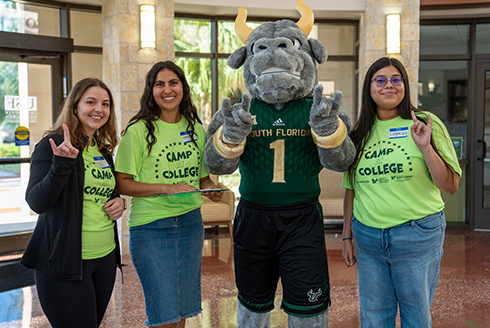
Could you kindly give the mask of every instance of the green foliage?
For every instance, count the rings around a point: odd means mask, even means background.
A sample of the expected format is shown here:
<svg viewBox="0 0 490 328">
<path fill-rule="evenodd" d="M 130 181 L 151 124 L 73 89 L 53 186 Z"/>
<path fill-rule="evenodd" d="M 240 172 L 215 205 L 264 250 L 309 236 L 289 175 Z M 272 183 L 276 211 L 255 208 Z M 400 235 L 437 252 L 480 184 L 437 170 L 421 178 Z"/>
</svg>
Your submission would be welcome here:
<svg viewBox="0 0 490 328">
<path fill-rule="evenodd" d="M 16 96 L 19 94 L 18 65 L 14 62 L 0 62 L 0 72 L 1 76 L 0 83 L 0 131 L 10 130 L 11 128 L 10 124 L 5 124 L 5 96 Z M 0 139 L 0 158 L 15 157 L 20 157 L 20 147 L 12 143 L 2 142 Z M 0 18 L 0 31 L 13 32 L 18 32 L 17 28 L 18 18 L 16 17 L 10 17 L 2 15 Z M 20 164 L 7 164 L 3 165 L 0 165 L 0 171 L 5 171 L 20 175 Z M 10 1 L 0 1 L 0 9 L 14 10 L 20 5 L 22 9 L 24 4 L 20 4 Z"/>
<path fill-rule="evenodd" d="M 212 60 L 209 56 L 211 49 L 211 21 L 207 20 L 185 19 L 174 19 L 174 46 L 176 52 L 183 52 L 197 54 L 202 54 L 202 57 L 197 57 L 193 54 L 192 57 L 177 57 L 175 61 L 184 71 L 189 84 L 191 88 L 191 96 L 198 110 L 199 115 L 205 126 L 210 122 L 213 112 L 211 105 L 212 84 L 213 82 L 211 74 L 212 70 Z M 218 63 L 218 97 L 217 101 L 218 107 L 213 110 L 219 109 L 222 100 L 226 97 L 231 97 L 232 103 L 236 103 L 246 89 L 243 80 L 243 73 L 242 69 L 234 70 L 228 66 L 226 58 L 215 59 Z M 243 46 L 243 44 L 238 38 L 234 30 L 234 22 L 224 21 L 218 22 L 218 52 L 221 54 L 228 54 Z M 258 24 L 249 23 L 250 28 L 255 28 Z"/>
<path fill-rule="evenodd" d="M 17 63 L 7 62 L 0 62 L 0 70 L 2 78 L 0 80 L 0 128 L 5 121 L 5 96 L 18 95 L 18 89 L 19 85 L 18 80 L 18 67 Z"/>
<path fill-rule="evenodd" d="M 180 19 L 176 18 L 174 21 L 174 45 L 176 53 L 177 52 L 210 53 L 211 49 L 210 45 L 211 39 L 210 30 L 211 32 L 211 24 L 209 20 L 185 19 Z"/>
<path fill-rule="evenodd" d="M 206 123 L 210 122 L 206 118 L 211 116 L 211 110 L 210 106 L 211 102 L 211 60 L 208 58 L 200 58 L 178 57 L 174 60 L 184 71 L 191 90 L 191 97 L 199 113 L 199 117 Z M 181 52 L 198 53 L 210 53 L 210 21 L 204 20 L 174 19 L 174 43 L 175 51 Z"/>
<path fill-rule="evenodd" d="M 221 60 L 218 62 L 219 70 L 219 100 L 220 102 L 226 97 L 230 98 L 232 104 L 237 103 L 238 101 L 247 90 L 243 78 L 243 67 L 236 70 L 230 68 L 227 64 L 227 60 Z M 246 46 L 239 39 L 235 31 L 235 23 L 232 21 L 220 21 L 218 25 L 218 43 L 219 53 L 232 53 L 241 47 Z M 250 28 L 255 29 L 261 23 L 247 22 L 247 24 Z"/>
<path fill-rule="evenodd" d="M 234 21 L 220 21 L 218 24 L 218 53 L 231 53 L 240 48 L 241 47 L 246 46 L 240 40 L 236 34 L 235 29 L 235 25 Z M 250 28 L 255 29 L 261 23 L 247 22 L 247 24 Z"/>
<path fill-rule="evenodd" d="M 10 17 L 7 15 L 0 15 L 0 31 L 13 32 L 18 32 L 18 26 L 17 28 L 18 18 L 16 17 Z M 15 3 L 16 2 L 2 0 L 4 1 L 0 1 L 0 9 L 17 9 L 17 5 L 18 6 L 22 9 L 24 5 Z"/>
<path fill-rule="evenodd" d="M 232 104 L 236 103 L 239 98 L 241 98 L 242 94 L 246 89 L 243 78 L 243 68 L 235 70 L 229 67 L 226 60 L 221 60 L 218 62 L 219 68 L 219 82 L 218 80 L 219 97 L 221 102 L 226 96 L 230 98 Z"/>
<path fill-rule="evenodd" d="M 15 143 L 2 143 L 0 146 L 0 158 L 20 157 L 20 146 L 16 146 Z"/>
<path fill-rule="evenodd" d="M 186 74 L 186 78 L 189 84 L 191 93 L 191 97 L 198 110 L 199 116 L 204 122 L 208 123 L 211 116 L 211 78 L 210 74 L 211 70 L 211 63 L 209 59 L 203 58 L 195 58 L 177 57 L 175 60 L 176 64 L 182 68 Z"/>
<path fill-rule="evenodd" d="M 0 158 L 19 157 L 20 157 L 20 146 L 15 146 L 15 143 L 2 143 L 0 146 Z M 5 171 L 16 174 L 16 175 L 20 175 L 20 164 L 7 164 L 3 165 L 0 165 L 0 171 Z"/>
<path fill-rule="evenodd" d="M 218 53 L 225 53 L 229 54 L 233 52 L 244 45 L 239 39 L 236 34 L 234 30 L 234 22 L 230 21 L 220 21 L 218 25 Z"/>
<path fill-rule="evenodd" d="M 22 164 L 4 164 L 0 165 L 0 178 L 2 175 L 5 176 L 1 171 L 3 171 L 11 173 L 17 176 L 17 177 L 20 176 L 20 165 Z M 10 175 L 9 177 L 11 177 Z"/>
</svg>

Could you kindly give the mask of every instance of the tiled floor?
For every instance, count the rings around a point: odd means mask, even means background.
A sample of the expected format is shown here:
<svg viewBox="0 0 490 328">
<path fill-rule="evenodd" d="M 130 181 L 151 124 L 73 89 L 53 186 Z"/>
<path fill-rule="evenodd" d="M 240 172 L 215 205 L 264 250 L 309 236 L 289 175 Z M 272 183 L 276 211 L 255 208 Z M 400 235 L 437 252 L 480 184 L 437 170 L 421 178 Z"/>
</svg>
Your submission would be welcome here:
<svg viewBox="0 0 490 328">
<path fill-rule="evenodd" d="M 490 232 L 453 231 L 447 231 L 440 277 L 432 309 L 433 319 L 433 327 L 455 328 L 480 327 L 490 327 Z M 204 247 L 202 276 L 203 298 L 203 314 L 188 320 L 186 328 L 201 328 L 236 327 L 236 291 L 234 280 L 230 240 L 226 232 L 216 236 L 207 233 Z M 330 310 L 330 328 L 344 328 L 359 327 L 356 270 L 345 266 L 341 258 L 341 232 L 327 230 L 326 233 L 333 304 Z M 142 291 L 129 257 L 123 257 L 128 266 L 124 270 L 124 284 L 121 284 L 121 277 L 119 273 L 112 299 L 101 328 L 126 327 L 144 327 L 145 315 Z M 49 325 L 40 308 L 34 286 L 0 293 L 0 327 L 23 327 L 43 328 Z M 281 296 L 279 291 L 276 300 L 276 309 L 272 313 L 273 327 L 287 327 L 286 315 L 279 308 Z"/>
</svg>

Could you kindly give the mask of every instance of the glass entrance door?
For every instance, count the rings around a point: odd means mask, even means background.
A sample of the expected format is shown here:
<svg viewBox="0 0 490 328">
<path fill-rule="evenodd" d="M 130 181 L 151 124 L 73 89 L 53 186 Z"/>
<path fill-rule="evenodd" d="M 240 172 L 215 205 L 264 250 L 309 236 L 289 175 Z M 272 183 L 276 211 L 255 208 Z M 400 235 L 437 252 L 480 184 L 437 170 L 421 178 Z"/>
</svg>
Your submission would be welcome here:
<svg viewBox="0 0 490 328">
<path fill-rule="evenodd" d="M 25 200 L 25 192 L 29 177 L 29 160 L 35 144 L 41 138 L 44 131 L 52 125 L 53 120 L 52 63 L 37 63 L 0 61 L 0 71 L 3 72 L 0 84 L 0 236 L 16 234 L 32 230 L 37 219 L 37 215 L 30 210 Z"/>
<path fill-rule="evenodd" d="M 475 119 L 474 140 L 473 150 L 473 184 L 474 196 L 472 200 L 475 217 L 474 224 L 474 229 L 490 229 L 490 62 L 484 62 L 482 63 L 477 63 L 475 78 Z"/>
</svg>

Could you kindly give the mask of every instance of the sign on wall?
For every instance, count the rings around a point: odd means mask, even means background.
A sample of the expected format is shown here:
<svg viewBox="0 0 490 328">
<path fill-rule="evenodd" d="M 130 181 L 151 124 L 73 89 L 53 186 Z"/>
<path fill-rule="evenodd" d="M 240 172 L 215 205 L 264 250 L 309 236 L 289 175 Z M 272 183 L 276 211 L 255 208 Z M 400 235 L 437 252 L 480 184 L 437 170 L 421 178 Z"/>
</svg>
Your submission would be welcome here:
<svg viewBox="0 0 490 328">
<path fill-rule="evenodd" d="M 16 123 L 20 122 L 20 111 L 29 111 L 29 123 L 37 123 L 37 97 L 29 97 L 9 96 L 5 96 L 5 123 Z"/>
<path fill-rule="evenodd" d="M 18 146 L 29 145 L 29 129 L 23 126 L 19 126 L 15 131 L 15 145 Z"/>
</svg>

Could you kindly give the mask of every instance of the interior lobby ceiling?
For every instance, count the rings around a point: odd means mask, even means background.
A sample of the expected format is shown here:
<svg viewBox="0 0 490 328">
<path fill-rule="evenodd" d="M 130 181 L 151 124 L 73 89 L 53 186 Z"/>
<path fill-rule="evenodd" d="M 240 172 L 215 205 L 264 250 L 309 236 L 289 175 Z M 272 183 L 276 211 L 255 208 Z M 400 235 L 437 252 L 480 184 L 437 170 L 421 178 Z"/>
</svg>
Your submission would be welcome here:
<svg viewBox="0 0 490 328">
<path fill-rule="evenodd" d="M 207 15 L 232 16 L 236 16 L 237 12 L 236 7 L 230 6 L 191 5 L 185 3 L 181 3 L 177 0 L 173 3 L 175 12 Z M 476 17 L 487 17 L 490 13 L 490 8 L 467 8 L 469 9 L 437 10 L 421 11 L 420 16 L 425 19 L 432 18 L 453 18 Z M 288 18 L 293 18 L 298 17 L 298 12 L 294 10 L 276 9 L 265 10 L 262 8 L 247 8 L 249 16 L 281 17 Z M 359 19 L 363 13 L 359 11 L 337 11 L 315 10 L 315 17 L 322 19 Z M 64 0 L 59 2 L 102 6 L 103 0 Z"/>
<path fill-rule="evenodd" d="M 186 13 L 216 16 L 237 16 L 237 10 L 236 6 L 218 6 L 186 4 L 175 1 L 174 4 L 174 11 L 180 13 Z M 299 13 L 295 10 L 280 9 L 274 8 L 269 9 L 259 8 L 251 8 L 247 7 L 248 13 L 249 16 L 270 17 L 299 18 Z M 339 11 L 315 10 L 315 18 L 324 19 L 360 19 L 362 12 L 358 11 Z M 62 0 L 61 2 L 77 4 L 92 5 L 102 6 L 103 0 Z"/>
</svg>

